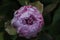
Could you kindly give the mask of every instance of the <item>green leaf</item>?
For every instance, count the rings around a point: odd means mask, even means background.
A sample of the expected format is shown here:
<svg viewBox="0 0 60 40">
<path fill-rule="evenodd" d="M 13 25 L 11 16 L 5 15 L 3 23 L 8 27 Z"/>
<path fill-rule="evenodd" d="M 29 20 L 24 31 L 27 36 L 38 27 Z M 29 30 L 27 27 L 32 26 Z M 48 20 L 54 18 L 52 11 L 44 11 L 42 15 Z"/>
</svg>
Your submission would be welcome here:
<svg viewBox="0 0 60 40">
<path fill-rule="evenodd" d="M 54 2 L 48 5 L 44 8 L 44 13 L 49 13 L 54 10 L 59 2 L 57 1 L 55 2 Z"/>
<path fill-rule="evenodd" d="M 60 6 L 59 6 L 54 13 L 53 20 L 52 24 L 48 27 L 49 33 L 55 36 L 60 34 Z"/>
<path fill-rule="evenodd" d="M 27 5 L 29 1 L 30 0 L 18 0 L 18 2 L 22 5 Z"/>
<path fill-rule="evenodd" d="M 58 21 L 60 20 L 60 7 L 55 11 L 54 15 L 55 13 L 53 20 L 53 24 L 54 24 Z"/>
<path fill-rule="evenodd" d="M 52 11 L 53 13 L 56 7 L 57 9 L 57 6 L 59 2 L 60 1 L 56 0 L 54 2 L 46 6 L 45 7 L 43 12 L 45 23 L 45 25 L 50 25 L 52 22 L 53 16 L 51 15 L 53 15 Z"/>
<path fill-rule="evenodd" d="M 16 34 L 16 30 L 17 29 L 13 28 L 13 25 L 12 27 L 10 21 L 6 21 L 8 22 L 5 22 L 5 31 L 10 35 L 16 35 L 17 33 Z"/>
<path fill-rule="evenodd" d="M 60 30 L 60 5 L 57 10 L 56 9 L 55 14 L 53 18 L 52 27 L 54 28 L 55 34 L 59 34 Z"/>
<path fill-rule="evenodd" d="M 31 3 L 31 5 L 37 7 L 37 8 L 42 14 L 43 10 L 43 5 L 40 1 L 36 1 L 36 2 Z"/>
<path fill-rule="evenodd" d="M 4 40 L 3 36 L 3 32 L 0 32 L 0 40 Z"/>
</svg>

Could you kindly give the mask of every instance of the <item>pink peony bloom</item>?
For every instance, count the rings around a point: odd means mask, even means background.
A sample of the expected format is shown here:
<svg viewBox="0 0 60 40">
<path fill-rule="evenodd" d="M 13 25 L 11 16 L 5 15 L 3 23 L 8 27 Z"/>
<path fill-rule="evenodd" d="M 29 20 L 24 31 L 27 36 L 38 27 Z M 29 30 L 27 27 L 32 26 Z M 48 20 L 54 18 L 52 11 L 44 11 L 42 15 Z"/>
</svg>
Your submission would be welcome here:
<svg viewBox="0 0 60 40">
<path fill-rule="evenodd" d="M 19 9 L 15 11 L 13 19 L 11 20 L 11 24 L 16 28 L 17 32 L 19 35 L 19 36 L 27 38 L 36 37 L 37 33 L 40 32 L 42 27 L 44 23 L 42 14 L 40 13 L 36 7 L 30 5 L 28 6 L 24 6 Z"/>
</svg>

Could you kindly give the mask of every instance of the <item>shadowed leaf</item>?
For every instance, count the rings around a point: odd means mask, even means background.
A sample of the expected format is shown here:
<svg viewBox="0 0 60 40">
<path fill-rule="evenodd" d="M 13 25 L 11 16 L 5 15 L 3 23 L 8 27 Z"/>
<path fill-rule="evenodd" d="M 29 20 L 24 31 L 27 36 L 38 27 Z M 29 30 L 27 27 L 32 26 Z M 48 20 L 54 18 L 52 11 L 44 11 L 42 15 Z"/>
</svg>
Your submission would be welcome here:
<svg viewBox="0 0 60 40">
<path fill-rule="evenodd" d="M 53 20 L 51 26 L 48 27 L 49 33 L 55 36 L 60 34 L 60 5 L 54 13 L 54 14 Z"/>
<path fill-rule="evenodd" d="M 16 31 L 13 27 L 13 25 L 12 27 L 10 21 L 6 21 L 8 22 L 5 22 L 5 31 L 10 35 L 16 35 Z"/>
<path fill-rule="evenodd" d="M 60 20 L 60 7 L 53 13 L 55 13 L 54 16 L 53 20 L 53 24 L 59 20 Z"/>
<path fill-rule="evenodd" d="M 27 5 L 29 1 L 30 0 L 16 0 L 22 5 Z"/>
<path fill-rule="evenodd" d="M 30 4 L 38 8 L 38 9 L 42 14 L 43 10 L 43 4 L 39 1 L 37 1 Z"/>
<path fill-rule="evenodd" d="M 4 40 L 3 36 L 3 32 L 0 32 L 0 40 Z"/>
<path fill-rule="evenodd" d="M 44 13 L 49 13 L 55 9 L 58 3 L 58 1 L 55 2 L 50 4 L 44 8 Z"/>
</svg>

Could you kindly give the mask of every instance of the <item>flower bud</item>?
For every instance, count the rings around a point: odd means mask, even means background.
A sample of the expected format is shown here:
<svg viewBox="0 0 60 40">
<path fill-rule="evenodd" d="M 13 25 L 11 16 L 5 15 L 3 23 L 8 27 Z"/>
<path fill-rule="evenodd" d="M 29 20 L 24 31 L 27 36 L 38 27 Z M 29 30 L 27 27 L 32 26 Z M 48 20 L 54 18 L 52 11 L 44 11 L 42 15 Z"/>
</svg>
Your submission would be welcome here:
<svg viewBox="0 0 60 40">
<path fill-rule="evenodd" d="M 41 31 L 42 27 L 44 24 L 43 17 L 41 13 L 36 7 L 30 5 L 28 6 L 24 6 L 19 9 L 15 11 L 13 19 L 12 18 L 11 23 L 17 31 L 17 32 L 19 35 L 19 36 L 27 38 L 36 37 L 37 33 Z"/>
</svg>

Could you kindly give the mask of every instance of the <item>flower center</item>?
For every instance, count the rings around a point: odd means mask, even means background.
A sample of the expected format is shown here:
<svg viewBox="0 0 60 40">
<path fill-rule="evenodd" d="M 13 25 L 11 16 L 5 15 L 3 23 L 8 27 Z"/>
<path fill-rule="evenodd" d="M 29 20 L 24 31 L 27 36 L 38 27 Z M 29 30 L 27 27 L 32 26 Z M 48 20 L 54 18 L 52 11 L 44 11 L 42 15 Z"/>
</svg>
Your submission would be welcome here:
<svg viewBox="0 0 60 40">
<path fill-rule="evenodd" d="M 31 25 L 33 24 L 33 19 L 31 18 L 27 18 L 29 19 L 25 19 L 26 23 L 26 24 Z"/>
<path fill-rule="evenodd" d="M 28 25 L 32 25 L 35 20 L 36 20 L 34 16 L 32 15 L 28 18 L 24 19 L 24 21 L 22 21 L 23 23 Z"/>
</svg>

